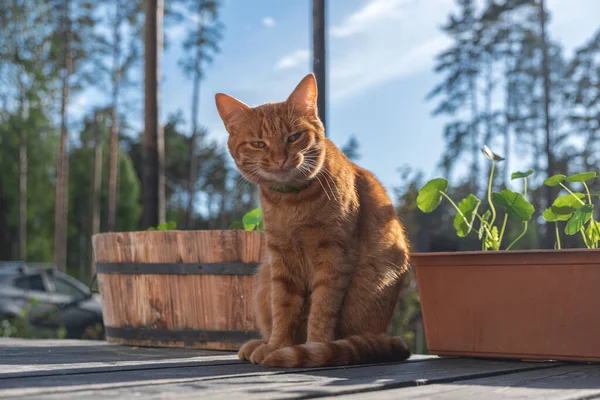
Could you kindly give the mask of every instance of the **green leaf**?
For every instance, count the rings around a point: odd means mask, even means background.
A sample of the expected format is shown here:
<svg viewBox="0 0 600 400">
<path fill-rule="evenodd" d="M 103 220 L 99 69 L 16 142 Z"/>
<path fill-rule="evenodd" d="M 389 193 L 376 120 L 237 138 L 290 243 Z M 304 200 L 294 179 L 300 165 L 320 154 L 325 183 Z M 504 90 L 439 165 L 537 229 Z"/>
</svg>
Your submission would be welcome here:
<svg viewBox="0 0 600 400">
<path fill-rule="evenodd" d="M 250 231 L 256 228 L 258 224 L 262 222 L 262 210 L 260 207 L 254 209 L 250 211 L 244 215 L 242 220 L 244 229 Z"/>
<path fill-rule="evenodd" d="M 549 222 L 566 221 L 570 218 L 574 210 L 569 207 L 550 207 L 545 210 L 542 215 L 545 220 Z"/>
<path fill-rule="evenodd" d="M 417 197 L 417 205 L 420 210 L 426 213 L 429 213 L 433 211 L 437 208 L 441 201 L 442 197 L 441 192 L 445 193 L 448 188 L 448 180 L 441 178 L 437 178 L 431 180 L 424 185 L 420 190 Z"/>
<path fill-rule="evenodd" d="M 244 228 L 244 226 L 242 222 L 240 221 L 235 221 L 230 225 L 229 229 L 234 230 L 243 230 Z"/>
<path fill-rule="evenodd" d="M 512 173 L 511 178 L 511 180 L 522 178 L 525 178 L 531 175 L 534 171 L 531 169 L 530 169 L 525 172 L 519 172 L 519 171 Z"/>
<path fill-rule="evenodd" d="M 572 216 L 568 221 L 565 227 L 565 233 L 569 235 L 574 235 L 581 230 L 585 223 L 591 219 L 593 211 L 593 204 L 586 204 L 579 209 L 574 212 Z"/>
<path fill-rule="evenodd" d="M 545 210 L 543 216 L 548 222 L 564 221 L 568 221 L 576 210 L 580 209 L 584 205 L 577 199 L 583 200 L 586 196 L 582 193 L 576 192 L 573 194 L 568 194 L 560 196 L 555 200 L 551 207 Z"/>
<path fill-rule="evenodd" d="M 585 231 L 585 235 L 587 236 L 588 242 L 590 242 L 590 244 L 595 244 L 599 242 L 600 242 L 600 222 L 595 221 L 592 218 L 588 226 Z"/>
<path fill-rule="evenodd" d="M 166 223 L 161 223 L 157 228 L 157 230 L 162 231 L 166 231 L 172 229 L 171 227 L 174 226 L 172 227 L 176 226 L 175 222 L 170 222 Z"/>
<path fill-rule="evenodd" d="M 458 207 L 464 216 L 464 219 L 457 211 L 454 221 L 454 226 L 456 229 L 458 237 L 465 237 L 471 232 L 474 220 L 476 216 L 477 210 L 481 202 L 477 197 L 472 194 L 461 200 L 458 204 Z"/>
<path fill-rule="evenodd" d="M 565 178 L 566 182 L 584 182 L 588 181 L 597 177 L 597 173 L 595 172 L 585 172 L 583 173 L 575 174 Z"/>
<path fill-rule="evenodd" d="M 545 180 L 544 183 L 547 186 L 558 186 L 566 177 L 565 175 L 561 174 L 557 174 Z"/>
<path fill-rule="evenodd" d="M 579 192 L 575 192 L 572 194 L 568 194 L 562 195 L 556 198 L 552 205 L 554 207 L 560 208 L 565 207 L 571 207 L 573 212 L 583 206 L 582 202 L 585 198 L 584 194 Z"/>
<path fill-rule="evenodd" d="M 523 222 L 530 221 L 534 211 L 534 206 L 530 203 L 520 194 L 509 189 L 505 189 L 501 192 L 494 192 L 492 195 L 493 202 L 499 206 L 505 209 L 508 215 L 516 218 Z"/>
</svg>

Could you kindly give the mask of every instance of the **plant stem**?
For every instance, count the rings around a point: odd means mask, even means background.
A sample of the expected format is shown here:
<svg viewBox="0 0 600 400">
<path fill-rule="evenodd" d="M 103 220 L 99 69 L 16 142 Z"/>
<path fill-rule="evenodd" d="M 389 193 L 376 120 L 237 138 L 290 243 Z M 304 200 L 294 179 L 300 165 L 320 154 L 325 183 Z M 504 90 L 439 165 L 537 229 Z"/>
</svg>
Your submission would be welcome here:
<svg viewBox="0 0 600 400">
<path fill-rule="evenodd" d="M 559 184 L 566 190 L 574 197 L 583 205 L 585 205 L 585 202 L 583 201 L 578 197 L 566 186 L 562 183 Z"/>
<path fill-rule="evenodd" d="M 592 204 L 591 194 L 588 186 L 585 182 L 582 182 L 586 190 L 588 197 L 589 204 Z"/>
<path fill-rule="evenodd" d="M 528 192 L 528 181 L 526 176 L 524 179 L 524 197 L 526 197 Z"/>
<path fill-rule="evenodd" d="M 500 247 L 502 242 L 508 218 L 508 213 L 505 213 L 503 223 L 500 234 L 499 239 L 499 245 Z"/>
<path fill-rule="evenodd" d="M 485 229 L 489 237 L 492 237 L 491 231 L 489 229 L 489 225 L 483 219 L 479 214 L 478 214 L 475 215 L 480 219 L 480 222 Z"/>
<path fill-rule="evenodd" d="M 560 235 L 558 227 L 558 221 L 555 222 L 555 227 L 557 243 L 558 249 L 561 249 Z"/>
<path fill-rule="evenodd" d="M 488 202 L 491 210 L 492 216 L 490 223 L 490 226 L 493 226 L 496 216 L 496 211 L 494 205 L 493 205 L 491 196 L 492 190 L 492 186 L 493 176 L 495 168 L 495 163 L 493 160 L 492 165 L 492 166 L 490 170 L 490 175 L 488 183 Z"/>
<path fill-rule="evenodd" d="M 449 201 L 463 219 L 467 225 L 470 225 L 468 221 L 463 213 L 458 207 L 452 199 L 445 193 L 441 191 L 438 192 Z"/>
<path fill-rule="evenodd" d="M 512 241 L 510 245 L 508 246 L 506 250 L 510 250 L 514 244 L 515 244 L 526 234 L 528 227 L 528 221 L 524 222 L 524 228 L 520 235 Z"/>
<path fill-rule="evenodd" d="M 583 228 L 581 228 L 580 231 L 585 244 L 588 249 L 592 248 L 588 242 L 587 237 L 585 233 Z"/>
</svg>

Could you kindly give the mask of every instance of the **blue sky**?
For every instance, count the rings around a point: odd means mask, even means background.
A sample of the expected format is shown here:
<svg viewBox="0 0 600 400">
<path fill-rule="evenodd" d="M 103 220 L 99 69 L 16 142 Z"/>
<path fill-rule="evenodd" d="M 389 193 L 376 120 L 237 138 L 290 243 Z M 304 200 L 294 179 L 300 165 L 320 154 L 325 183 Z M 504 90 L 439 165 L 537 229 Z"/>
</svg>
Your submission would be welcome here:
<svg viewBox="0 0 600 400">
<path fill-rule="evenodd" d="M 405 164 L 424 171 L 430 177 L 443 150 L 442 130 L 445 119 L 430 116 L 435 103 L 425 101 L 426 94 L 440 80 L 432 71 L 435 54 L 450 44 L 439 28 L 454 8 L 454 0 L 328 0 L 328 136 L 341 147 L 352 133 L 359 139 L 361 157 L 359 164 L 375 173 L 387 188 L 391 189 L 399 183 L 397 168 Z M 228 137 L 214 106 L 214 93 L 220 92 L 228 93 L 251 105 L 284 100 L 298 82 L 312 67 L 310 24 L 310 0 L 224 0 L 220 18 L 226 27 L 220 53 L 208 68 L 202 87 L 200 123 L 209 129 L 211 137 L 224 142 Z M 553 13 L 549 28 L 552 37 L 562 42 L 569 57 L 574 48 L 589 38 L 600 25 L 600 0 L 548 0 L 548 8 Z M 168 29 L 171 45 L 163 56 L 163 75 L 161 120 L 165 121 L 167 115 L 181 109 L 187 121 L 191 100 L 191 82 L 184 77 L 177 63 L 182 53 L 180 42 L 185 33 L 182 26 L 173 26 Z M 89 102 L 80 97 L 74 107 L 83 106 Z M 131 115 L 133 120 L 141 121 L 141 108 L 138 116 Z"/>
</svg>

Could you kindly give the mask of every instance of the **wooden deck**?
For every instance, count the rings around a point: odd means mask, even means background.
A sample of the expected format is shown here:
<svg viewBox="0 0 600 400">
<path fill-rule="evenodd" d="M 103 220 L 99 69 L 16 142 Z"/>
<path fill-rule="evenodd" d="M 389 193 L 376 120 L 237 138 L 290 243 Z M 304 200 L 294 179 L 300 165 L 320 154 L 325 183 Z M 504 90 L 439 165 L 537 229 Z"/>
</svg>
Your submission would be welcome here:
<svg viewBox="0 0 600 400">
<path fill-rule="evenodd" d="M 445 359 L 427 356 L 414 356 L 405 363 L 355 367 L 284 370 L 266 368 L 239 361 L 233 353 L 181 349 L 135 348 L 88 341 L 0 339 L 0 398 L 63 399 L 145 399 L 149 398 L 238 399 L 322 398 L 335 397 L 354 399 L 442 398 L 453 399 L 477 398 L 486 399 L 587 399 L 600 398 L 600 365 L 461 359 Z"/>
</svg>

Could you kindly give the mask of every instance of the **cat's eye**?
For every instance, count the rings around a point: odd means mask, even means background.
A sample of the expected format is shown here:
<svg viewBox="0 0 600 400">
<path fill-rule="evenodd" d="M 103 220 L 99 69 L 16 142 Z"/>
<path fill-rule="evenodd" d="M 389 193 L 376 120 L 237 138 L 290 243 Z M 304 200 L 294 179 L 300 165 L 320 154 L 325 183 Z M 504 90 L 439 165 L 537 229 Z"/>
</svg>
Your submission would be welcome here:
<svg viewBox="0 0 600 400">
<path fill-rule="evenodd" d="M 288 137 L 287 140 L 288 143 L 292 143 L 298 140 L 303 131 L 300 131 Z"/>
<path fill-rule="evenodd" d="M 264 148 L 266 147 L 266 143 L 261 141 L 252 141 L 254 142 L 250 142 L 250 143 L 253 147 L 260 148 Z"/>
</svg>

